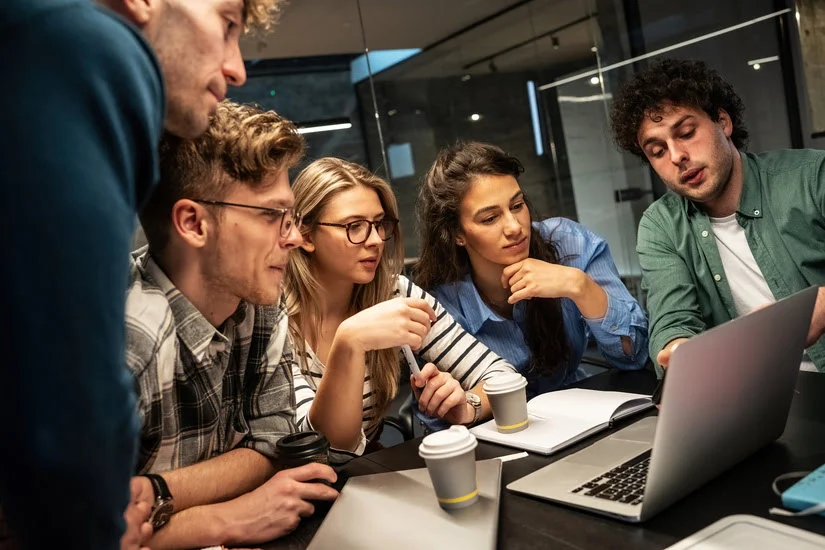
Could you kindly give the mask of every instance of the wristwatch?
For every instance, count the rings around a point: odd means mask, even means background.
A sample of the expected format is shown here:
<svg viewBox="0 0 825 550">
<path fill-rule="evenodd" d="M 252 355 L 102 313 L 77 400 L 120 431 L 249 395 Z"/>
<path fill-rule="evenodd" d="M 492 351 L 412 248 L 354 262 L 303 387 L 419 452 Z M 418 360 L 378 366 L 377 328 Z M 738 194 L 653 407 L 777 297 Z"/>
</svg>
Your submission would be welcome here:
<svg viewBox="0 0 825 550">
<path fill-rule="evenodd" d="M 481 410 L 481 400 L 479 396 L 473 392 L 469 391 L 465 391 L 465 396 L 468 403 L 473 407 L 474 413 L 472 421 L 468 424 L 475 424 L 478 420 L 480 416 Z"/>
<path fill-rule="evenodd" d="M 155 532 L 167 524 L 173 512 L 174 506 L 174 500 L 165 481 L 160 475 L 154 474 L 144 474 L 144 477 L 148 478 L 152 484 L 154 492 L 155 498 L 148 521 L 152 526 Z"/>
</svg>

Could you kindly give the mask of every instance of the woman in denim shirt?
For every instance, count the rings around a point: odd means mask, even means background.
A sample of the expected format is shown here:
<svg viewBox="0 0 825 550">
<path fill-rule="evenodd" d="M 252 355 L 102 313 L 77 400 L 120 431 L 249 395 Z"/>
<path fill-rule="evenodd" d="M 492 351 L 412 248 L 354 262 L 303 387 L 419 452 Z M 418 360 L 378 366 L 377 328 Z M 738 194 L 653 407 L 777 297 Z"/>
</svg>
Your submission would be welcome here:
<svg viewBox="0 0 825 550">
<path fill-rule="evenodd" d="M 528 398 L 581 379 L 578 367 L 589 337 L 593 336 L 602 354 L 618 369 L 633 370 L 642 368 L 647 360 L 647 322 L 644 312 L 621 281 L 605 240 L 571 220 L 555 217 L 537 223 L 517 179 L 524 169 L 519 161 L 493 145 L 469 142 L 442 150 L 429 172 L 419 194 L 419 219 L 424 238 L 421 257 L 416 269 L 416 283 L 433 294 L 467 331 L 513 365 L 528 378 Z"/>
</svg>

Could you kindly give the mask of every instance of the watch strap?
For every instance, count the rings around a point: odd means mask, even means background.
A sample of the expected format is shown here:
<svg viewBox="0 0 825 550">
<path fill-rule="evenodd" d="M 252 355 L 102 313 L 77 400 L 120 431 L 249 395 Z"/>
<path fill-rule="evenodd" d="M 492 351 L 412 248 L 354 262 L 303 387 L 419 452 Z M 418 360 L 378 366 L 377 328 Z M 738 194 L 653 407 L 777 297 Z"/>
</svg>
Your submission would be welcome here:
<svg viewBox="0 0 825 550">
<path fill-rule="evenodd" d="M 155 499 L 171 500 L 172 496 L 165 481 L 161 475 L 155 474 L 144 474 L 144 477 L 148 478 L 152 484 L 155 494 Z"/>
<path fill-rule="evenodd" d="M 474 415 L 472 421 L 468 424 L 472 425 L 476 423 L 479 419 L 481 411 L 481 400 L 479 396 L 469 391 L 465 391 L 465 397 L 467 401 L 473 408 Z"/>
</svg>

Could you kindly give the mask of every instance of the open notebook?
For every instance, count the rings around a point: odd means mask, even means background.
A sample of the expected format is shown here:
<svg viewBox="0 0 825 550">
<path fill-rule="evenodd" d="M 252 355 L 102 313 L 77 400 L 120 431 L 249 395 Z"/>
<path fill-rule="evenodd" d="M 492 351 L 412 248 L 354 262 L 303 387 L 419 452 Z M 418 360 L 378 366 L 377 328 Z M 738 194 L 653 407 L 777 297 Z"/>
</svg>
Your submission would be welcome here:
<svg viewBox="0 0 825 550">
<path fill-rule="evenodd" d="M 497 431 L 494 421 L 490 420 L 471 429 L 472 433 L 479 439 L 530 451 L 541 454 L 550 454 L 569 446 L 591 435 L 608 428 L 614 421 L 647 409 L 653 406 L 650 396 L 639 394 L 620 392 L 591 390 L 574 388 L 541 394 L 530 400 L 527 404 L 529 424 L 526 429 L 516 433 L 504 434 Z"/>
</svg>

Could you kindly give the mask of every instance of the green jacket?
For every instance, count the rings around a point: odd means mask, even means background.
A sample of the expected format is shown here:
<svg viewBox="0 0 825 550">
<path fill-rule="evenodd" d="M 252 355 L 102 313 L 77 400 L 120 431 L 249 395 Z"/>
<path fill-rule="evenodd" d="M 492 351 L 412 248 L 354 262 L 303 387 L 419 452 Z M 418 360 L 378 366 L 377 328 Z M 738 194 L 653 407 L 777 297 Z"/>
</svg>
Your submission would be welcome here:
<svg viewBox="0 0 825 550">
<path fill-rule="evenodd" d="M 749 246 L 774 296 L 778 300 L 807 287 L 825 285 L 825 150 L 778 150 L 761 154 L 741 153 L 743 173 L 743 189 L 736 215 L 739 224 L 744 228 Z M 669 342 L 676 338 L 693 336 L 736 317 L 736 310 L 708 216 L 688 200 L 673 193 L 669 193 L 659 199 L 646 210 L 639 224 L 637 248 L 643 273 L 642 287 L 647 293 L 647 305 L 650 317 L 650 354 L 652 359 Z M 807 351 L 819 371 L 825 371 L 825 336 Z"/>
</svg>

